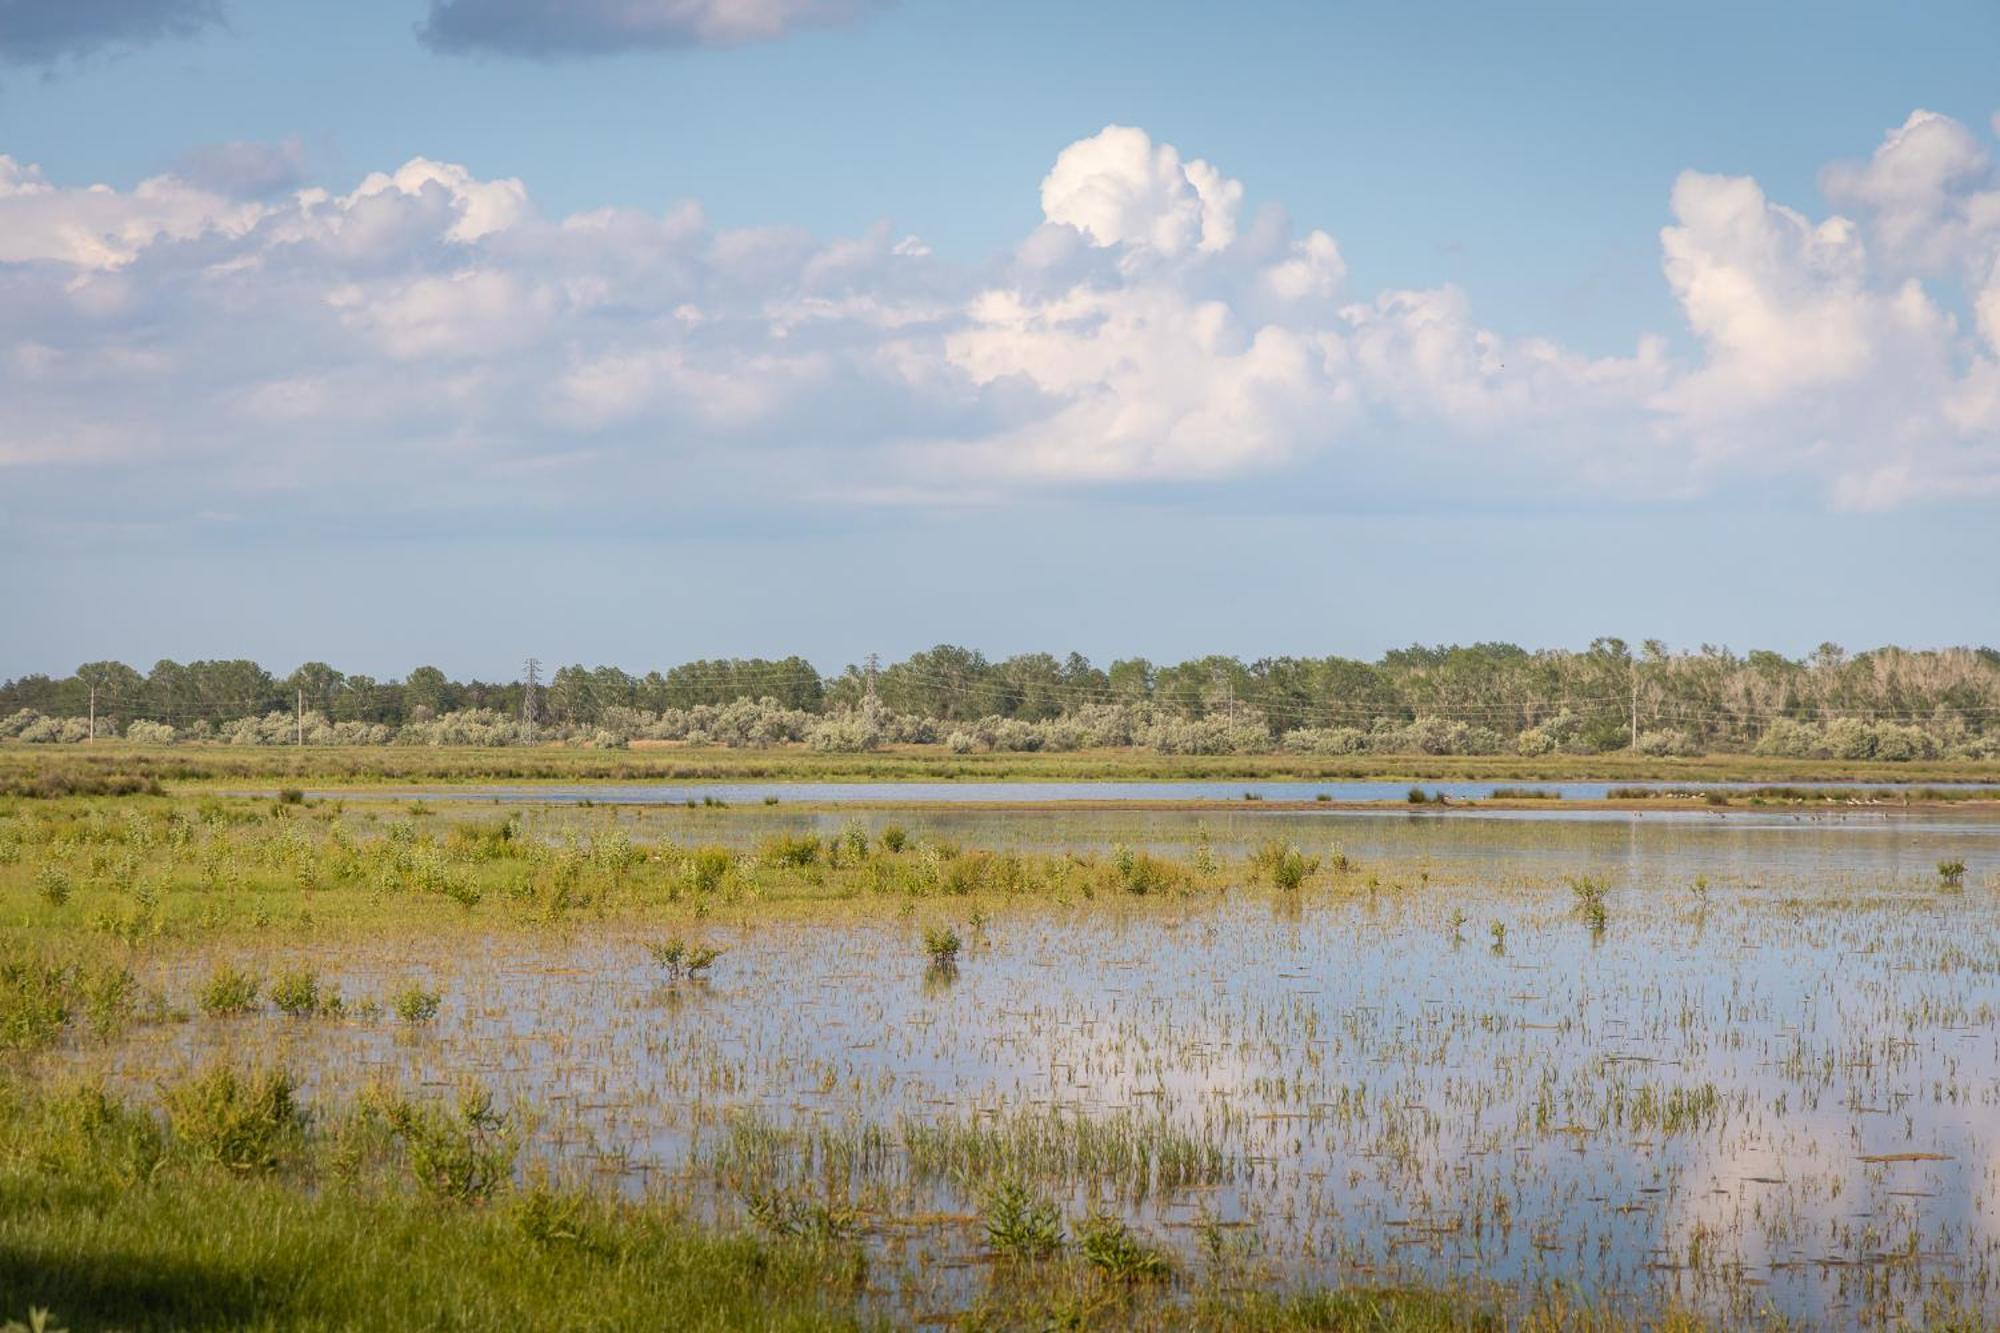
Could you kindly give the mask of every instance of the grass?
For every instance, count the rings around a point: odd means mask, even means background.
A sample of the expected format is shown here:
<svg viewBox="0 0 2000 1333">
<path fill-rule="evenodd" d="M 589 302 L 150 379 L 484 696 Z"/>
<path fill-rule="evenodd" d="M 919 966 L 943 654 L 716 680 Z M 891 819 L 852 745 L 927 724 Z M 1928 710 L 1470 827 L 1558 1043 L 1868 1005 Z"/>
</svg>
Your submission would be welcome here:
<svg viewBox="0 0 2000 1333">
<path fill-rule="evenodd" d="M 697 1220 L 666 1198 L 629 1199 L 537 1181 L 510 1183 L 507 1119 L 476 1093 L 421 1102 L 370 1089 L 353 1109 L 306 1111 L 283 1072 L 248 1074 L 217 1067 L 169 1091 L 164 1124 L 90 1086 L 38 1091 L 0 1085 L 0 1215 L 0 1316 L 49 1311 L 47 1327 L 75 1330 L 414 1328 L 498 1330 L 526 1327 L 829 1330 L 900 1326 L 878 1303 L 851 1209 L 790 1191 L 755 1195 L 740 1224 Z M 1430 1331 L 1502 1327 L 1478 1296 L 1446 1289 L 1362 1287 L 1270 1292 L 1168 1282 L 1174 1267 L 1163 1251 L 1114 1214 L 1095 1212 L 1077 1222 L 1073 1244 L 1053 1203 L 1020 1185 L 1000 1184 L 987 1194 L 980 1228 L 994 1250 L 1033 1267 L 1030 1282 L 991 1284 L 964 1315 L 965 1326 L 1147 1327 Z M 1607 1317 L 1579 1323 L 1575 1306 L 1539 1327 L 1696 1329 L 1695 1321 Z"/>
<path fill-rule="evenodd" d="M 2000 763 L 1975 761 L 1896 762 L 1788 759 L 1743 755 L 1663 759 L 1618 752 L 1587 756 L 1169 756 L 1129 750 L 953 755 L 944 747 L 902 747 L 861 755 L 824 754 L 801 749 L 617 751 L 548 747 L 516 749 L 406 747 L 312 748 L 187 745 L 164 751 L 110 744 L 61 748 L 0 741 L 0 795 L 46 796 L 159 794 L 159 783 L 180 788 L 270 782 L 283 786 L 335 787 L 405 782 L 750 781 L 986 781 L 1019 779 L 1214 780 L 1632 781 L 1788 783 L 1843 780 L 1905 783 L 2000 782 Z"/>
</svg>

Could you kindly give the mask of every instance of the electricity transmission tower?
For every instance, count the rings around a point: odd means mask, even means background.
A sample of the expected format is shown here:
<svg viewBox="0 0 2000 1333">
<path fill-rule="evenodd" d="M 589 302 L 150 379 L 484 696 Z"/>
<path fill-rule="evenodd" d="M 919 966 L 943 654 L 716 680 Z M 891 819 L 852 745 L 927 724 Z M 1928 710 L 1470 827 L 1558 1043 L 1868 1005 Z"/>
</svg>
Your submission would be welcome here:
<svg viewBox="0 0 2000 1333">
<path fill-rule="evenodd" d="M 531 656 L 525 660 L 523 668 L 524 685 L 521 709 L 521 721 L 532 728 L 538 721 L 538 702 L 539 672 L 541 664 L 538 659 Z"/>
</svg>

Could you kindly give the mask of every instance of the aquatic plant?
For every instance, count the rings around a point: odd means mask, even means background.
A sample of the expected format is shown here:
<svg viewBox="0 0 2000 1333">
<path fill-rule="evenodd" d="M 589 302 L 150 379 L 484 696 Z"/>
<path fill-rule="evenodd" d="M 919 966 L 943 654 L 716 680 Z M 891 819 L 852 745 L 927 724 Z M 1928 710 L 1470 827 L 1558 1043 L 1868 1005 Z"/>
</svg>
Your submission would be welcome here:
<svg viewBox="0 0 2000 1333">
<path fill-rule="evenodd" d="M 922 940 L 924 950 L 934 965 L 951 965 L 956 963 L 963 943 L 957 932 L 950 927 L 929 926 L 924 929 Z"/>
<path fill-rule="evenodd" d="M 426 989 L 415 983 L 410 983 L 397 990 L 391 998 L 391 1008 L 401 1021 L 412 1024 L 426 1023 L 434 1019 L 440 1009 L 442 996 L 440 992 Z"/>
<path fill-rule="evenodd" d="M 1251 862 L 1255 869 L 1269 879 L 1274 886 L 1284 891 L 1296 891 L 1320 866 L 1319 858 L 1306 856 L 1297 846 L 1274 838 L 1266 842 L 1253 855 Z"/>
<path fill-rule="evenodd" d="M 243 1074 L 230 1065 L 217 1064 L 197 1075 L 161 1089 L 161 1097 L 174 1147 L 199 1161 L 210 1162 L 238 1175 L 274 1171 L 284 1157 L 301 1149 L 307 1115 L 296 1099 L 297 1081 L 289 1071 L 276 1067 Z"/>
<path fill-rule="evenodd" d="M 1111 1280 L 1128 1283 L 1164 1279 L 1171 1273 L 1171 1264 L 1163 1252 L 1138 1238 L 1122 1218 L 1110 1213 L 1096 1213 L 1080 1224 L 1077 1230 L 1078 1248 L 1083 1260 Z"/>
<path fill-rule="evenodd" d="M 698 941 L 691 943 L 678 936 L 674 936 L 665 941 L 651 941 L 645 946 L 653 959 L 675 980 L 697 977 L 713 965 L 721 955 L 721 951 Z"/>
<path fill-rule="evenodd" d="M 1008 1180 L 999 1182 L 986 1191 L 983 1201 L 983 1228 L 988 1241 L 995 1251 L 1009 1258 L 1030 1260 L 1045 1258 L 1061 1250 L 1066 1240 L 1060 1211 L 1054 1203 L 1035 1194 L 1019 1181 Z"/>
<path fill-rule="evenodd" d="M 259 978 L 248 972 L 225 964 L 215 970 L 200 991 L 198 1002 L 203 1012 L 216 1017 L 245 1014 L 254 1008 L 261 986 Z"/>
</svg>

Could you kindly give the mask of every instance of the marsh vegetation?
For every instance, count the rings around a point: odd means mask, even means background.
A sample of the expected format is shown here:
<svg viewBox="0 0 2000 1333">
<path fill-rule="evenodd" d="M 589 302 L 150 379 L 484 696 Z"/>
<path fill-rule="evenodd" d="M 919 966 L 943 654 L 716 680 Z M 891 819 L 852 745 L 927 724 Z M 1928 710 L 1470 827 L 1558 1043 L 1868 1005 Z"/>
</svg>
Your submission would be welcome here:
<svg viewBox="0 0 2000 1333">
<path fill-rule="evenodd" d="M 641 809 L 329 800 L 309 795 L 0 799 L 0 1292 L 70 1328 L 382 1323 L 502 1328 L 556 1309 L 581 1326 L 909 1324 L 1377 1328 L 1811 1325 L 1986 1327 L 2000 1311 L 1993 1105 L 2000 1096 L 2000 826 L 1975 816 L 1846 826 L 1775 821 L 1754 811 L 1609 823 L 1248 811 L 1222 819 L 1000 811 L 972 817 L 756 806 Z"/>
</svg>

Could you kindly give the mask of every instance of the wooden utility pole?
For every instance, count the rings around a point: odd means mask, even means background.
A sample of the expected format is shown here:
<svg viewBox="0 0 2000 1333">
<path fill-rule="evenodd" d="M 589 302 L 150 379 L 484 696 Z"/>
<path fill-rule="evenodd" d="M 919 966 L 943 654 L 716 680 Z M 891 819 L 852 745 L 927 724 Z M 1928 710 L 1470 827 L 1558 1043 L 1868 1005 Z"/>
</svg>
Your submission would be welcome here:
<svg viewBox="0 0 2000 1333">
<path fill-rule="evenodd" d="M 89 740 L 94 743 L 95 734 L 96 701 L 97 689 L 93 684 L 90 689 L 89 714 Z"/>
<path fill-rule="evenodd" d="M 297 695 L 296 724 L 297 747 L 303 748 L 303 690 L 300 686 Z"/>
</svg>

